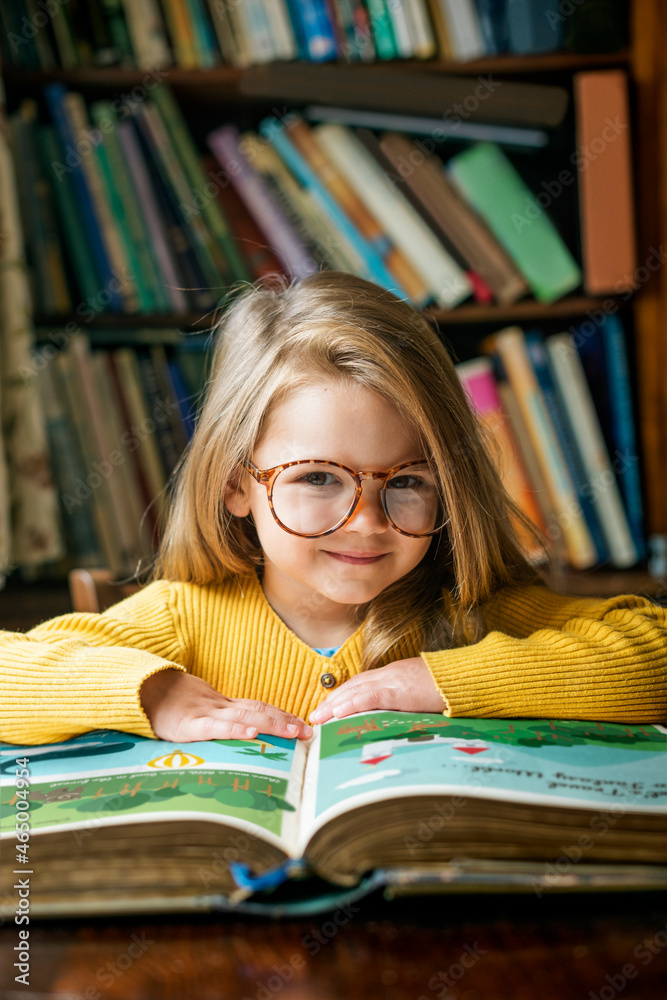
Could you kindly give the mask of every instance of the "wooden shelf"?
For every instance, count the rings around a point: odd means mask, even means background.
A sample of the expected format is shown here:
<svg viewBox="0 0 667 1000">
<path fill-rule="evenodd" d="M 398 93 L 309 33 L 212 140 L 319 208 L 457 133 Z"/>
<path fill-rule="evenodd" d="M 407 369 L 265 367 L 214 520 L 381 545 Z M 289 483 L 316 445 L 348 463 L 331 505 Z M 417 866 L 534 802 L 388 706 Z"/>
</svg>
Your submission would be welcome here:
<svg viewBox="0 0 667 1000">
<path fill-rule="evenodd" d="M 157 70 L 116 67 L 101 67 L 91 66 L 72 69 L 57 69 L 46 71 L 7 66 L 2 70 L 6 84 L 34 87 L 57 81 L 84 88 L 92 87 L 111 88 L 140 86 L 147 78 L 167 81 L 176 88 L 193 85 L 227 89 L 240 94 L 243 76 L 257 66 L 244 69 L 228 66 L 220 66 L 213 69 L 185 69 L 175 66 Z M 474 75 L 480 73 L 526 74 L 575 71 L 579 69 L 629 65 L 630 53 L 625 50 L 615 53 L 594 54 L 559 52 L 528 56 L 518 55 L 507 55 L 464 62 L 441 60 L 378 60 L 371 65 L 377 69 L 424 72 L 446 75 Z M 323 65 L 336 68 L 343 74 L 352 74 L 359 68 L 367 68 L 367 63 L 330 62 Z M 303 66 L 321 65 L 305 61 Z"/>
<path fill-rule="evenodd" d="M 549 304 L 530 299 L 518 302 L 510 306 L 464 304 L 452 310 L 430 307 L 424 310 L 425 315 L 443 325 L 470 324 L 500 324 L 557 318 L 573 318 L 584 315 L 588 311 L 603 309 L 611 296 L 604 299 L 581 296 L 570 296 Z M 204 332 L 210 330 L 214 324 L 214 311 L 203 314 L 191 312 L 186 314 L 99 314 L 90 323 L 80 324 L 88 330 L 103 329 L 107 330 L 150 329 L 181 330 L 187 332 Z M 35 327 L 56 329 L 64 326 L 69 322 L 79 322 L 75 316 L 35 316 Z"/>
<path fill-rule="evenodd" d="M 625 593 L 636 594 L 667 604 L 667 588 L 664 581 L 650 576 L 646 570 L 641 568 L 628 570 L 597 568 L 587 571 L 578 571 L 563 569 L 558 569 L 546 579 L 548 584 L 556 592 L 587 597 L 610 597 Z"/>
</svg>

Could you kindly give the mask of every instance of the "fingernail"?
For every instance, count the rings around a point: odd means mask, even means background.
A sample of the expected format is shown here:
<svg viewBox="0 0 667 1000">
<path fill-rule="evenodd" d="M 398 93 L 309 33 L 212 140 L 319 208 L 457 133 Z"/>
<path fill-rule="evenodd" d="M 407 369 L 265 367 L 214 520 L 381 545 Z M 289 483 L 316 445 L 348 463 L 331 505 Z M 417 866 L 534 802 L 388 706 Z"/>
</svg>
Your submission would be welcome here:
<svg viewBox="0 0 667 1000">
<path fill-rule="evenodd" d="M 313 728 L 306 724 L 304 726 L 304 732 L 306 736 L 307 737 L 311 737 L 313 734 Z"/>
<path fill-rule="evenodd" d="M 298 733 L 298 728 L 296 725 L 292 724 L 288 724 L 287 727 L 288 732 L 294 733 L 294 734 Z"/>
<path fill-rule="evenodd" d="M 311 721 L 318 722 L 322 715 L 320 709 L 317 709 L 311 712 L 309 717 Z"/>
<path fill-rule="evenodd" d="M 245 731 L 247 736 L 249 737 L 253 737 L 257 734 L 258 730 L 254 727 L 247 727 Z"/>
</svg>

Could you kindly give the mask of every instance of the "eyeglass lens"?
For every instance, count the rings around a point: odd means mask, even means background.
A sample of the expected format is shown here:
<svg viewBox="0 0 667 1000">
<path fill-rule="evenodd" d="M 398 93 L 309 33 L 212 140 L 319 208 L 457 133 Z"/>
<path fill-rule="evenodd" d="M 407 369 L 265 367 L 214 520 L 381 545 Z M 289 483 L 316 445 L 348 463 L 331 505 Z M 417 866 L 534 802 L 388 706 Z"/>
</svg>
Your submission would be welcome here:
<svg viewBox="0 0 667 1000">
<path fill-rule="evenodd" d="M 356 486 L 354 478 L 340 467 L 312 462 L 287 467 L 278 474 L 273 484 L 272 499 L 275 514 L 282 524 L 293 531 L 304 534 L 314 534 L 326 532 L 341 522 L 347 515 L 354 501 Z M 386 499 L 387 511 L 392 522 L 403 531 L 413 534 L 430 532 L 440 525 L 443 519 L 438 489 L 434 475 L 425 465 L 416 465 L 400 469 L 386 484 Z"/>
</svg>

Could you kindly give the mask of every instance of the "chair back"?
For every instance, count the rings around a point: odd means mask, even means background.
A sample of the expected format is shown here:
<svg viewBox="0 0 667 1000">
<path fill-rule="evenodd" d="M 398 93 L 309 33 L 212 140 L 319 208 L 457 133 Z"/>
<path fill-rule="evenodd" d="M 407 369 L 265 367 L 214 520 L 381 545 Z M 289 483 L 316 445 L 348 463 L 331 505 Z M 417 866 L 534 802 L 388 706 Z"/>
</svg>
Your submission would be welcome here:
<svg viewBox="0 0 667 1000">
<path fill-rule="evenodd" d="M 114 581 L 112 573 L 107 569 L 89 569 L 75 568 L 68 573 L 68 580 L 71 600 L 74 612 L 101 612 L 140 589 L 140 584 L 119 584 Z"/>
</svg>

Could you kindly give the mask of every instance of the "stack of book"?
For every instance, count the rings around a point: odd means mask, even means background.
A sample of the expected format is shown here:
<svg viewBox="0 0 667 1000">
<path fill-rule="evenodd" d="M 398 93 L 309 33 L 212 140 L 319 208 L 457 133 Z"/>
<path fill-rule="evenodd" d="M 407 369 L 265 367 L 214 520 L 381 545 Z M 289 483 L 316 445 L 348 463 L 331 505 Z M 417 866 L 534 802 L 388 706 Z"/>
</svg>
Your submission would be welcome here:
<svg viewBox="0 0 667 1000">
<path fill-rule="evenodd" d="M 566 47 L 580 51 L 616 51 L 626 45 L 626 34 L 618 3 L 611 0 L 589 4 L 569 4 L 566 12 L 559 0 L 369 0 L 248 0 L 232 3 L 213 0 L 81 0 L 47 4 L 34 0 L 13 0 L 0 6 L 0 23 L 6 36 L 4 56 L 9 64 L 42 69 L 121 65 L 152 69 L 175 65 L 187 69 L 210 69 L 220 65 L 242 67 L 277 60 L 301 59 L 316 62 L 339 59 L 348 62 L 402 58 L 468 60 L 504 53 L 536 53 L 553 51 Z"/>
<path fill-rule="evenodd" d="M 538 331 L 523 332 L 518 326 L 504 329 L 483 341 L 485 356 L 458 365 L 459 376 L 480 419 L 485 436 L 507 490 L 548 545 L 550 540 L 561 559 L 579 570 L 603 563 L 623 569 L 641 560 L 645 552 L 640 478 L 627 354 L 623 328 L 617 314 L 610 313 L 545 339 Z M 535 559 L 540 557 L 540 546 L 523 530 L 523 541 Z"/>
<path fill-rule="evenodd" d="M 430 144 L 383 125 L 394 116 L 373 115 L 375 128 L 352 128 L 354 113 L 350 110 L 313 125 L 296 112 L 262 120 L 257 131 L 240 132 L 234 124 L 221 125 L 207 135 L 212 156 L 201 159 L 170 89 L 162 84 L 140 103 L 93 102 L 87 107 L 82 96 L 55 82 L 44 89 L 53 125 L 39 123 L 37 102 L 26 98 L 10 122 L 21 192 L 25 238 L 37 315 L 50 316 L 76 311 L 175 314 L 214 309 L 235 283 L 279 271 L 300 277 L 325 267 L 356 273 L 386 287 L 419 307 L 430 304 L 451 309 L 472 295 L 481 303 L 509 304 L 531 292 L 539 301 L 550 303 L 581 285 L 583 273 L 549 216 L 498 143 L 482 140 L 443 162 Z M 407 127 L 419 132 L 420 122 L 413 117 Z M 319 118 L 332 117 L 320 107 Z"/>
<path fill-rule="evenodd" d="M 193 431 L 198 394 L 205 380 L 207 356 L 199 344 L 191 350 L 178 331 L 136 331 L 134 336 L 146 346 L 91 350 L 88 338 L 79 332 L 70 336 L 64 329 L 51 332 L 53 344 L 44 344 L 33 352 L 33 367 L 44 409 L 54 482 L 58 493 L 68 561 L 67 567 L 109 567 L 118 579 L 132 575 L 141 559 L 150 559 L 158 539 L 167 500 L 168 482 Z M 170 339 L 182 346 L 168 351 L 163 344 Z"/>
</svg>

